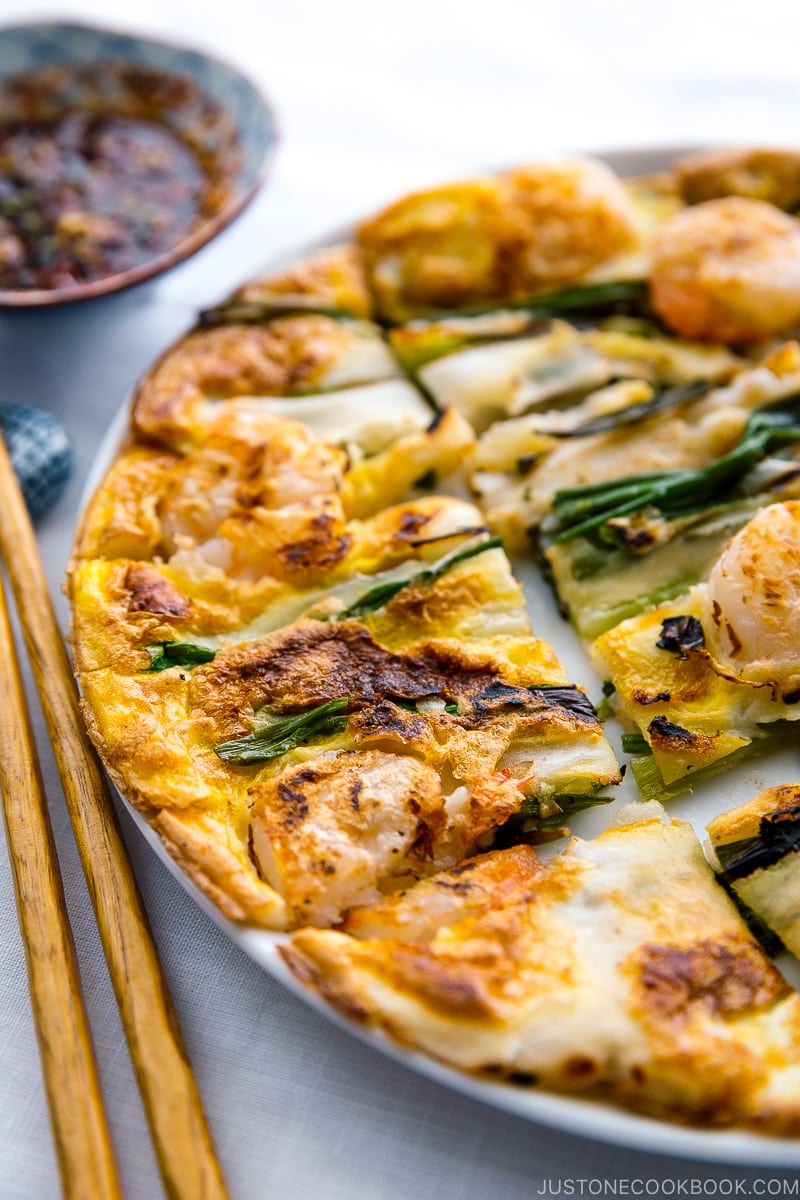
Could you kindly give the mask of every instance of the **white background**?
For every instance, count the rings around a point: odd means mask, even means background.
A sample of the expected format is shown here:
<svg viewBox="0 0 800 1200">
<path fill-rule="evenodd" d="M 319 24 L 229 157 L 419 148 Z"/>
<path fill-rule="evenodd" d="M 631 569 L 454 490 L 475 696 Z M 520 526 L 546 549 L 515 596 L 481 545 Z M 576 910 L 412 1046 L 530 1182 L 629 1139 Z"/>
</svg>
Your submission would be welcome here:
<svg viewBox="0 0 800 1200">
<path fill-rule="evenodd" d="M 218 0 L 212 10 L 189 0 L 131 0 L 127 3 L 36 4 L 0 0 L 2 21 L 58 16 L 82 17 L 194 43 L 238 63 L 263 84 L 278 112 L 283 140 L 268 188 L 232 229 L 162 282 L 84 308 L 0 316 L 0 400 L 36 403 L 59 414 L 75 442 L 78 470 L 65 500 L 40 530 L 52 588 L 60 586 L 83 480 L 105 425 L 144 368 L 202 307 L 272 258 L 363 213 L 408 188 L 482 167 L 519 161 L 547 150 L 726 141 L 800 141 L 800 7 L 786 3 L 604 1 L 406 0 L 404 4 L 357 0 Z M 677 1163 L 558 1134 L 490 1110 L 416 1077 L 333 1028 L 261 973 L 195 907 L 124 819 L 132 854 L 234 1200 L 407 1200 L 515 1200 L 535 1196 L 547 1177 L 755 1178 L 753 1173 Z M 0 881 L 0 1200 L 48 1200 L 59 1195 L 6 861 Z M 130 1200 L 155 1200 L 162 1194 L 52 764 L 45 767 L 70 910 L 124 1184 Z"/>
</svg>

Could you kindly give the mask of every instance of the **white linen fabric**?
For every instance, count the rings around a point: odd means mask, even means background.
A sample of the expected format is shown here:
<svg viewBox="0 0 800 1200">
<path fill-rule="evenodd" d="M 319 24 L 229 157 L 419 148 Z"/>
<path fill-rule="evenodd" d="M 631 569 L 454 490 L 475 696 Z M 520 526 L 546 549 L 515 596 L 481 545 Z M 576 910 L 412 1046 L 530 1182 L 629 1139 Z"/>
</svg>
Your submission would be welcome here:
<svg viewBox="0 0 800 1200">
<path fill-rule="evenodd" d="M 0 316 L 0 400 L 48 407 L 65 423 L 76 448 L 76 474 L 66 496 L 39 532 L 53 592 L 60 588 L 82 487 L 105 427 L 147 364 L 207 305 L 253 271 L 412 187 L 561 148 L 732 141 L 798 142 L 800 9 L 768 0 L 754 8 L 731 1 L 675 0 L 669 5 L 559 0 L 559 4 L 410 0 L 402 5 L 327 0 L 229 0 L 206 12 L 195 0 L 47 0 L 1 0 L 0 16 L 5 22 L 63 15 L 131 28 L 202 45 L 240 64 L 262 83 L 277 108 L 283 139 L 270 185 L 234 227 L 162 281 L 88 305 Z M 747 1194 L 764 1172 L 672 1161 L 564 1135 L 492 1110 L 413 1074 L 336 1029 L 265 975 L 197 908 L 123 815 L 125 831 L 233 1199 L 346 1200 L 526 1200 L 571 1179 L 577 1196 L 583 1180 L 655 1180 L 723 1196 L 740 1179 Z M 59 1193 L 8 866 L 3 856 L 0 873 L 0 1200 L 49 1200 Z M 124 1187 L 128 1200 L 155 1200 L 162 1191 L 52 759 L 38 716 L 37 730 L 70 913 Z"/>
</svg>

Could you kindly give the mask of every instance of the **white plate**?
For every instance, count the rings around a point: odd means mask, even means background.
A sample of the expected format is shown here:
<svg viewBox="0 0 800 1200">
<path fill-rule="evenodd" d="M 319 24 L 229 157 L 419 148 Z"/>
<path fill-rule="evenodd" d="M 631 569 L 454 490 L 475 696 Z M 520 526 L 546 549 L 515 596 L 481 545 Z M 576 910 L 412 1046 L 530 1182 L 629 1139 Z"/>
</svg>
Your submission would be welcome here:
<svg viewBox="0 0 800 1200">
<path fill-rule="evenodd" d="M 145 839 L 198 904 L 250 957 L 304 1001 L 361 1040 L 408 1067 L 462 1093 L 525 1118 L 572 1133 L 651 1152 L 734 1164 L 800 1168 L 800 1143 L 739 1132 L 696 1130 L 633 1114 L 606 1103 L 530 1090 L 500 1082 L 490 1082 L 457 1072 L 421 1054 L 403 1049 L 382 1033 L 345 1020 L 290 974 L 276 950 L 288 935 L 248 929 L 229 921 L 181 871 L 141 814 L 125 803 Z M 771 785 L 797 780 L 800 774 L 796 751 L 787 749 L 766 759 L 732 770 L 670 803 L 670 813 L 691 823 L 702 840 L 706 825 L 714 815 L 745 801 Z M 516 560 L 515 569 L 524 586 L 535 632 L 553 642 L 572 681 L 584 683 L 596 703 L 600 697 L 599 683 L 575 634 L 557 613 L 552 594 L 529 560 Z M 669 147 L 615 152 L 601 155 L 621 174 L 641 174 L 663 169 L 686 148 Z M 81 505 L 82 510 L 105 473 L 125 435 L 130 405 L 126 404 L 113 421 L 101 445 Z M 639 796 L 629 771 L 612 804 L 580 814 L 571 825 L 576 835 L 592 837 L 605 827 L 611 812 Z M 279 267 L 319 246 L 345 239 L 351 232 L 345 229 L 281 257 Z M 796 987 L 800 982 L 800 967 L 788 959 L 780 964 Z M 619 753 L 619 728 L 610 722 L 606 730 Z"/>
</svg>

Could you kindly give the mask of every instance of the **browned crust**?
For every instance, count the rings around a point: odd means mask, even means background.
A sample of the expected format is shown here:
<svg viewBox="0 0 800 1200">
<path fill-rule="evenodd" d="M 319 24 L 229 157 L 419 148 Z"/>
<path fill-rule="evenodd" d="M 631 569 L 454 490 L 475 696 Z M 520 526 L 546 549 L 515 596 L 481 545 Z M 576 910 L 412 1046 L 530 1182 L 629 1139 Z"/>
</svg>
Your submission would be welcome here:
<svg viewBox="0 0 800 1200">
<path fill-rule="evenodd" d="M 694 204 L 731 195 L 766 201 L 786 210 L 793 210 L 800 206 L 800 151 L 783 148 L 725 148 L 721 149 L 698 151 L 677 160 L 673 165 L 676 181 L 685 200 L 690 204 Z"/>
<path fill-rule="evenodd" d="M 324 305 L 329 305 L 347 311 L 358 317 L 369 318 L 373 312 L 373 302 L 367 286 L 361 255 L 357 247 L 351 244 L 343 244 L 323 249 L 314 255 L 291 264 L 278 273 L 256 278 L 247 282 L 233 293 L 232 299 L 256 303 L 277 297 L 309 299 Z"/>
<path fill-rule="evenodd" d="M 167 350 L 138 385 L 134 398 L 132 417 L 134 430 L 141 437 L 180 450 L 197 441 L 198 408 L 205 397 L 218 401 L 248 395 L 284 396 L 310 389 L 323 370 L 334 362 L 346 335 L 340 322 L 321 314 L 302 314 L 276 318 L 262 325 L 229 324 L 188 334 Z"/>
</svg>

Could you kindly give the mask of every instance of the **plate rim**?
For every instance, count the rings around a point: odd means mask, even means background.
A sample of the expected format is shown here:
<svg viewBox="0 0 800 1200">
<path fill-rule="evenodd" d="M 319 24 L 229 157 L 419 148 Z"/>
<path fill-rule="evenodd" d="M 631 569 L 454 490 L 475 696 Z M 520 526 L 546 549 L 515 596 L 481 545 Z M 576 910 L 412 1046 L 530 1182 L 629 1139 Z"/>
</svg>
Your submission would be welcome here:
<svg viewBox="0 0 800 1200">
<path fill-rule="evenodd" d="M 519 1087 L 507 1082 L 486 1080 L 454 1069 L 418 1051 L 402 1047 L 381 1030 L 349 1021 L 293 976 L 276 951 L 291 935 L 243 926 L 226 917 L 180 868 L 147 820 L 111 782 L 112 789 L 148 845 L 199 907 L 247 956 L 296 997 L 339 1028 L 405 1068 L 468 1097 L 541 1126 L 589 1140 L 630 1149 L 644 1155 L 658 1154 L 683 1160 L 720 1165 L 800 1169 L 800 1140 L 763 1135 L 740 1129 L 699 1129 L 639 1114 L 606 1100 Z M 124 441 L 128 428 L 133 391 L 113 415 L 95 455 L 79 501 L 78 521 Z M 642 157 L 663 161 L 655 170 L 664 169 L 676 156 L 703 148 L 697 144 L 655 145 L 571 152 L 602 159 L 622 174 Z M 270 259 L 259 274 L 279 268 L 299 257 L 352 236 L 352 224 L 294 246 Z"/>
</svg>

